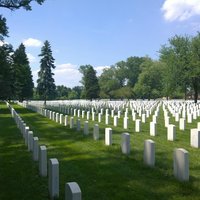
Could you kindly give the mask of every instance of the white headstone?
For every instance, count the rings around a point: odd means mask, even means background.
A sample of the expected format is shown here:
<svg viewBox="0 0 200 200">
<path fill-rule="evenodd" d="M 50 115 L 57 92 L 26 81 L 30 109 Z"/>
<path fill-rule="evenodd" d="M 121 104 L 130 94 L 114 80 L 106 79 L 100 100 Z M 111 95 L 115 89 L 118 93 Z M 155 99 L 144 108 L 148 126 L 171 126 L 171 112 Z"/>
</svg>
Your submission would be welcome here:
<svg viewBox="0 0 200 200">
<path fill-rule="evenodd" d="M 112 145 L 112 129 L 110 128 L 105 128 L 105 145 L 110 146 L 108 145 Z"/>
<path fill-rule="evenodd" d="M 72 116 L 70 119 L 70 129 L 73 129 L 74 127 L 74 118 Z"/>
<path fill-rule="evenodd" d="M 157 128 L 156 123 L 152 122 L 150 122 L 150 135 L 152 136 L 156 136 L 157 134 Z"/>
<path fill-rule="evenodd" d="M 25 129 L 25 136 L 24 134 L 25 141 L 25 145 L 28 145 L 28 137 L 29 127 L 26 126 Z"/>
<path fill-rule="evenodd" d="M 127 155 L 130 154 L 130 134 L 128 133 L 122 133 L 122 142 L 121 143 L 122 153 Z"/>
<path fill-rule="evenodd" d="M 34 132 L 30 131 L 28 133 L 28 151 L 33 151 L 33 133 Z"/>
<path fill-rule="evenodd" d="M 136 119 L 135 122 L 135 132 L 141 132 L 141 120 L 140 119 Z"/>
<path fill-rule="evenodd" d="M 142 114 L 142 123 L 146 123 L 146 114 Z"/>
<path fill-rule="evenodd" d="M 81 191 L 79 185 L 75 182 L 68 182 L 70 183 L 66 183 L 65 186 L 65 200 L 81 200 L 82 198 Z"/>
<path fill-rule="evenodd" d="M 128 129 L 128 124 L 129 118 L 128 117 L 124 117 L 123 123 L 123 127 L 124 129 Z"/>
<path fill-rule="evenodd" d="M 88 135 L 89 133 L 89 128 L 88 121 L 85 121 L 84 124 L 84 135 Z"/>
<path fill-rule="evenodd" d="M 56 121 L 58 124 L 59 120 L 59 113 L 56 113 Z"/>
<path fill-rule="evenodd" d="M 179 123 L 179 129 L 181 130 L 185 130 L 185 119 L 184 118 L 180 118 Z"/>
<path fill-rule="evenodd" d="M 173 167 L 174 175 L 178 180 L 183 181 L 189 181 L 189 155 L 188 151 L 184 150 L 186 149 L 179 148 L 174 150 L 173 163 Z"/>
<path fill-rule="evenodd" d="M 100 112 L 98 115 L 98 122 L 101 123 L 102 118 L 102 114 Z"/>
<path fill-rule="evenodd" d="M 108 113 L 105 117 L 105 124 L 108 125 L 110 120 L 108 119 L 110 119 L 110 115 Z"/>
<path fill-rule="evenodd" d="M 118 116 L 114 116 L 114 126 L 117 126 L 118 124 Z"/>
<path fill-rule="evenodd" d="M 68 124 L 68 115 L 65 115 L 65 126 L 69 125 Z"/>
<path fill-rule="evenodd" d="M 39 151 L 39 171 L 41 176 L 46 177 L 47 175 L 47 151 L 46 146 L 40 146 Z"/>
<path fill-rule="evenodd" d="M 167 139 L 170 141 L 174 141 L 176 138 L 176 129 L 175 125 L 171 124 L 169 124 L 167 130 Z"/>
<path fill-rule="evenodd" d="M 85 111 L 82 111 L 82 118 L 86 117 L 85 116 Z"/>
<path fill-rule="evenodd" d="M 200 122 L 198 122 L 197 125 L 197 129 L 200 130 Z"/>
<path fill-rule="evenodd" d="M 98 140 L 99 138 L 99 125 L 97 124 L 95 124 L 93 130 L 93 136 L 94 140 Z"/>
<path fill-rule="evenodd" d="M 78 128 L 75 130 L 80 131 L 81 127 L 81 120 L 79 119 L 77 119 L 77 124 L 76 128 Z"/>
<path fill-rule="evenodd" d="M 39 141 L 38 137 L 33 137 L 33 159 L 34 161 L 38 161 L 39 153 L 39 148 L 38 139 Z"/>
<path fill-rule="evenodd" d="M 198 129 L 191 129 L 190 132 L 190 144 L 191 146 L 196 148 L 200 148 L 200 130 Z"/>
<path fill-rule="evenodd" d="M 189 113 L 187 116 L 187 121 L 188 123 L 192 123 L 192 114 Z"/>
<path fill-rule="evenodd" d="M 63 114 L 60 114 L 60 124 L 63 124 Z"/>
<path fill-rule="evenodd" d="M 50 199 L 54 199 L 59 197 L 59 163 L 57 159 L 55 158 L 51 158 L 53 159 L 49 159 L 49 168 L 48 172 L 49 180 L 49 189 Z"/>
<path fill-rule="evenodd" d="M 150 140 L 145 140 L 144 145 L 144 163 L 149 166 L 153 167 L 155 164 L 155 145 L 154 141 Z"/>
</svg>

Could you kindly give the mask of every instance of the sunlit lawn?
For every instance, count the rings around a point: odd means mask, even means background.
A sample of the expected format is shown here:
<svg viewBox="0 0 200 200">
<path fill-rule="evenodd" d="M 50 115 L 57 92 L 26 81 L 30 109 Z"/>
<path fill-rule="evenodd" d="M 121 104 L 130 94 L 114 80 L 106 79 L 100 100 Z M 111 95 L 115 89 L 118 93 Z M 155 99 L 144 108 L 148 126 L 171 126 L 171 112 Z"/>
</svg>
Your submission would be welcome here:
<svg viewBox="0 0 200 200">
<path fill-rule="evenodd" d="M 179 131 L 177 123 L 171 118 L 170 122 L 177 125 L 177 140 L 173 142 L 167 141 L 167 130 L 164 126 L 162 107 L 160 109 L 158 125 L 158 135 L 154 137 L 149 136 L 149 124 L 151 117 L 142 125 L 142 133 L 134 133 L 134 122 L 130 119 L 129 129 L 124 131 L 122 127 L 122 119 L 119 120 L 118 128 L 112 126 L 113 120 L 111 118 L 109 126 L 104 125 L 104 118 L 100 124 L 100 140 L 94 142 L 92 134 L 93 126 L 96 122 L 89 121 L 90 128 L 90 132 L 89 136 L 83 136 L 83 122 L 87 120 L 80 119 L 82 127 L 80 132 L 76 131 L 52 121 L 34 112 L 25 109 L 19 106 L 15 105 L 13 106 L 34 133 L 34 136 L 38 136 L 41 144 L 47 145 L 48 151 L 48 158 L 58 158 L 60 166 L 60 199 L 64 199 L 64 186 L 66 182 L 74 181 L 78 183 L 82 191 L 83 200 L 117 200 L 134 199 L 138 200 L 155 199 L 175 199 L 187 199 L 196 200 L 200 198 L 200 162 L 199 149 L 191 148 L 189 138 L 190 129 L 196 127 L 199 119 L 195 121 L 190 125 L 187 124 L 185 131 Z M 0 199 L 46 199 L 48 195 L 47 184 L 47 179 L 38 176 L 38 163 L 32 161 L 31 153 L 28 153 L 24 145 L 22 137 L 4 106 L 1 104 L 0 117 L 0 151 L 1 155 L 0 159 L 0 178 L 1 184 L 0 195 Z M 190 155 L 190 181 L 187 183 L 181 183 L 176 180 L 173 175 L 173 150 L 180 147 L 189 151 Z M 143 163 L 143 145 L 145 139 L 151 139 L 155 141 L 156 145 L 156 163 L 154 168 L 146 167 Z M 131 134 L 131 154 L 128 156 L 122 155 L 120 145 L 122 132 L 127 132 Z M 105 127 L 113 128 L 113 145 L 109 147 L 104 145 L 104 131 Z M 24 192 L 24 197 L 20 189 L 21 187 Z M 6 198 L 13 194 L 12 198 Z M 27 195 L 33 196 L 31 198 Z"/>
</svg>

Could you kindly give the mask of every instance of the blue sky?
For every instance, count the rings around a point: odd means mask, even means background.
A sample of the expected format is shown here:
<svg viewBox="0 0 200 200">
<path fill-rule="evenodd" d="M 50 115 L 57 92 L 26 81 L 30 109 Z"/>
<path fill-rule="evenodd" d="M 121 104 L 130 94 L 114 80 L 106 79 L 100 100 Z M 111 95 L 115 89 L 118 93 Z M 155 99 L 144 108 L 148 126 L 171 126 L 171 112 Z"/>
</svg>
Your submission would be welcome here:
<svg viewBox="0 0 200 200">
<path fill-rule="evenodd" d="M 99 76 L 103 68 L 108 67 L 119 61 L 124 60 L 131 56 L 143 56 L 147 55 L 154 59 L 158 59 L 159 55 L 158 52 L 161 46 L 167 43 L 168 39 L 176 34 L 180 35 L 195 35 L 200 29 L 200 0 L 104 0 L 46 0 L 42 7 L 35 3 L 32 4 L 32 11 L 29 12 L 21 9 L 13 12 L 5 9 L 0 9 L 0 11 L 7 19 L 7 23 L 9 27 L 9 37 L 5 41 L 11 43 L 16 49 L 22 41 L 26 46 L 26 51 L 29 57 L 30 63 L 35 81 L 37 78 L 37 72 L 39 68 L 39 54 L 44 41 L 48 39 L 51 44 L 56 66 L 54 79 L 57 85 L 65 85 L 69 88 L 80 84 L 81 75 L 78 71 L 79 65 L 91 64 L 97 71 Z"/>
</svg>

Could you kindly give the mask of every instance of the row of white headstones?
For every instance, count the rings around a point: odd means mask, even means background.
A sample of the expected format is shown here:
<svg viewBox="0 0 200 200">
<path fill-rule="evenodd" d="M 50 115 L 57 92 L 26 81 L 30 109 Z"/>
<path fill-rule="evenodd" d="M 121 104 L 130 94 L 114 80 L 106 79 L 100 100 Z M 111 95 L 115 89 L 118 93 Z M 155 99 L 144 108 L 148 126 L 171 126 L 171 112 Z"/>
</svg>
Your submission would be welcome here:
<svg viewBox="0 0 200 200">
<path fill-rule="evenodd" d="M 55 199 L 59 197 L 59 163 L 57 159 L 58 158 L 50 158 L 48 164 L 47 163 L 47 149 L 45 145 L 39 145 L 39 141 L 38 137 L 34 137 L 33 133 L 20 116 L 11 105 L 7 102 L 6 102 L 9 109 L 10 109 L 12 116 L 14 119 L 24 139 L 25 144 L 27 147 L 29 152 L 32 152 L 32 157 L 34 161 L 39 161 L 39 172 L 40 176 L 44 177 L 48 176 L 48 185 L 49 195 L 50 199 Z M 67 182 L 65 185 L 65 199 L 68 200 L 81 200 L 82 198 L 81 190 L 79 186 L 76 182 Z M 47 169 L 48 166 L 48 171 Z"/>
<path fill-rule="evenodd" d="M 175 121 L 179 121 L 179 126 L 180 130 L 185 130 L 185 121 L 186 115 L 188 118 L 188 123 L 192 123 L 192 119 L 197 119 L 200 115 L 200 105 L 194 105 L 190 103 L 188 105 L 183 103 L 177 108 L 176 104 L 178 104 L 177 101 L 171 101 L 157 102 L 159 101 L 143 102 L 142 103 L 138 102 L 131 102 L 129 106 L 130 106 L 132 113 L 132 120 L 135 121 L 135 132 L 141 132 L 141 122 L 145 123 L 147 118 L 153 113 L 153 110 L 155 110 L 152 122 L 150 122 L 150 135 L 155 137 L 157 133 L 156 128 L 157 122 L 157 118 L 159 114 L 160 107 L 162 106 L 163 108 L 165 118 L 165 125 L 167 128 L 167 136 L 168 140 L 174 141 L 176 138 L 176 132 L 175 125 L 169 123 L 169 118 L 168 113 L 170 113 L 175 117 Z M 105 109 L 105 124 L 108 125 L 110 120 L 110 112 L 114 120 L 113 124 L 117 127 L 118 118 L 120 118 L 123 111 L 121 110 L 119 105 L 117 110 L 115 105 L 111 105 L 111 110 L 101 108 L 99 113 L 96 113 L 94 107 L 90 108 L 91 114 L 88 110 L 87 105 L 85 110 L 81 110 L 76 108 L 77 105 L 73 106 L 73 108 L 66 108 L 66 106 L 60 106 L 55 104 L 54 106 L 51 101 L 51 106 L 47 107 L 55 110 L 75 116 L 84 118 L 86 112 L 87 114 L 86 119 L 89 120 L 92 114 L 92 121 L 95 121 L 95 116 L 98 115 L 98 122 L 101 122 L 102 116 Z M 185 149 L 181 148 L 174 149 L 174 174 L 177 179 L 183 181 L 189 180 L 189 154 Z M 37 107 L 33 104 L 27 106 L 27 107 L 32 109 L 49 118 L 61 124 L 68 125 L 68 120 L 69 116 L 61 113 L 50 110 Z M 155 163 L 155 145 L 154 141 L 150 140 L 145 140 L 144 145 L 144 163 L 152 167 Z M 198 127 L 195 129 L 191 129 L 191 138 L 190 142 L 192 147 L 200 148 L 200 123 L 198 123 Z M 121 143 L 122 153 L 126 154 L 130 154 L 130 133 L 123 133 Z M 105 128 L 105 145 L 112 145 L 112 128 Z M 126 109 L 127 103 L 123 103 L 125 104 L 121 104 L 122 109 L 125 109 L 123 124 L 124 129 L 128 129 L 128 116 L 129 108 Z M 95 140 L 99 140 L 99 125 L 95 123 L 93 130 L 93 136 Z M 89 135 L 88 126 L 89 128 L 88 121 L 84 121 L 84 134 Z M 70 116 L 69 125 L 70 123 L 70 128 L 74 128 L 74 118 Z M 77 119 L 77 126 L 76 124 L 77 131 L 80 131 L 80 119 Z M 137 112 L 141 119 L 136 119 L 136 114 Z M 178 117 L 182 111 L 183 118 Z M 113 114 L 117 112 L 117 117 Z"/>
</svg>

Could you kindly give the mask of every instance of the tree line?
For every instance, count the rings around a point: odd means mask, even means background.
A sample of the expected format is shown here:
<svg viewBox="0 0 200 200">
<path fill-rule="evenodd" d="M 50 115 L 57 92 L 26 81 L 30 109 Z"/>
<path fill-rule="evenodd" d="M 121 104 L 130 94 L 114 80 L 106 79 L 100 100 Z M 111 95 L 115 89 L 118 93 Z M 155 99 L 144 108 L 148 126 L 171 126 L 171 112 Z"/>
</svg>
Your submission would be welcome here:
<svg viewBox="0 0 200 200">
<path fill-rule="evenodd" d="M 108 68 L 104 69 L 102 73 L 98 78 L 93 66 L 89 65 L 83 65 L 78 68 L 82 75 L 81 86 L 77 86 L 71 89 L 65 86 L 56 86 L 54 80 L 52 71 L 55 67 L 50 43 L 46 40 L 41 50 L 40 70 L 38 74 L 37 86 L 34 88 L 30 66 L 25 50 L 25 47 L 22 43 L 14 52 L 12 45 L 3 43 L 4 38 L 8 36 L 8 28 L 6 24 L 6 19 L 0 14 L 0 40 L 3 44 L 0 47 L 0 99 L 17 99 L 21 101 L 25 99 L 41 99 L 45 100 L 56 99 L 78 99 L 82 98 L 87 99 L 107 98 L 112 99 L 152 99 L 165 97 L 167 98 L 192 98 L 197 102 L 200 89 L 200 35 L 199 31 L 195 36 L 180 36 L 176 35 L 168 40 L 168 44 L 161 46 L 159 53 L 159 60 L 154 60 L 148 56 L 142 57 L 135 56 L 127 58 L 125 61 L 120 61 Z M 11 10 L 15 10 L 19 8 L 23 8 L 27 10 L 31 10 L 30 3 L 34 0 L 24 0 L 8 1 L 0 0 L 0 7 L 7 8 Z M 42 4 L 45 0 L 36 0 L 37 3 Z"/>
</svg>

